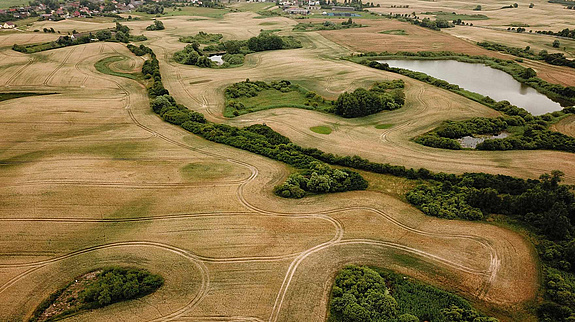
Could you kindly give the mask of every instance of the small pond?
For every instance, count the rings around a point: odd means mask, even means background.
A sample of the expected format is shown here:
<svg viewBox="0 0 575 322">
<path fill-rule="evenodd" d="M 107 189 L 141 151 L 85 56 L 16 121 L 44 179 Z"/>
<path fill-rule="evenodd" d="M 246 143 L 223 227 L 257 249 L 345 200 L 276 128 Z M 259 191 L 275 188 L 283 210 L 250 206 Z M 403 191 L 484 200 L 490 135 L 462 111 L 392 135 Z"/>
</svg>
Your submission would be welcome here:
<svg viewBox="0 0 575 322">
<path fill-rule="evenodd" d="M 217 63 L 218 65 L 222 65 L 224 62 L 222 58 L 223 55 L 211 55 L 213 56 L 209 56 L 208 58 L 213 61 Z"/>
<path fill-rule="evenodd" d="M 506 100 L 512 104 L 525 109 L 534 115 L 541 115 L 550 112 L 562 110 L 562 106 L 530 87 L 522 84 L 517 81 L 510 75 L 504 72 L 482 64 L 476 64 L 459 62 L 454 60 L 382 60 L 378 62 L 389 64 L 392 67 L 396 67 L 425 73 L 436 78 L 444 80 L 450 83 L 455 84 L 469 91 L 488 96 L 497 101 Z"/>
<path fill-rule="evenodd" d="M 505 138 L 509 136 L 509 133 L 503 132 L 497 135 L 483 135 L 474 137 L 470 136 L 466 136 L 461 138 L 457 140 L 463 148 L 471 148 L 475 149 L 476 148 L 478 144 L 483 142 L 487 139 L 501 139 Z"/>
</svg>

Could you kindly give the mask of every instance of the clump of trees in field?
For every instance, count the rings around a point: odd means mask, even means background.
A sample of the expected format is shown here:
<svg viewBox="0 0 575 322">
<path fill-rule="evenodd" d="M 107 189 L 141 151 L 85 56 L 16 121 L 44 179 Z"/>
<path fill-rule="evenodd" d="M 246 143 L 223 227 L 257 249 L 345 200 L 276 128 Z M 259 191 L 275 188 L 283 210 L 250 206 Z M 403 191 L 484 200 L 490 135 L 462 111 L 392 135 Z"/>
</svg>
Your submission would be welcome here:
<svg viewBox="0 0 575 322">
<path fill-rule="evenodd" d="M 371 89 L 367 90 L 363 88 L 359 88 L 350 93 L 342 93 L 335 102 L 334 107 L 335 114 L 348 118 L 360 117 L 370 115 L 385 110 L 393 110 L 402 107 L 405 102 L 405 95 L 403 91 L 404 85 L 403 80 L 395 80 L 388 82 L 380 82 L 375 84 Z"/>
<path fill-rule="evenodd" d="M 232 40 L 221 42 L 201 48 L 201 42 L 194 37 L 200 37 L 200 40 L 215 39 L 218 34 L 208 34 L 206 33 L 192 37 L 181 38 L 180 41 L 186 40 L 191 40 L 191 44 L 186 46 L 183 50 L 175 53 L 173 58 L 179 63 L 201 67 L 220 68 L 226 68 L 243 64 L 244 56 L 250 53 L 269 50 L 287 49 L 302 48 L 301 42 L 292 36 L 279 36 L 267 31 L 263 31 L 258 36 L 250 38 L 246 41 Z M 221 53 L 225 52 L 222 57 L 224 63 L 220 66 L 209 59 L 208 54 L 211 52 Z"/>
<path fill-rule="evenodd" d="M 75 282 L 72 282 L 52 294 L 37 307 L 29 321 L 34 322 L 40 320 L 44 312 L 52 305 L 57 305 L 56 301 L 64 301 L 69 303 L 68 308 L 57 315 L 50 317 L 50 321 L 68 316 L 83 310 L 93 309 L 103 307 L 114 303 L 142 297 L 155 291 L 163 285 L 164 279 L 159 275 L 153 274 L 144 269 L 117 267 L 110 267 L 104 269 L 97 274 L 95 278 L 87 280 L 81 280 L 80 289 L 77 297 L 73 296 L 71 292 L 65 293 Z M 75 288 L 79 287 L 74 285 Z"/>
<path fill-rule="evenodd" d="M 158 20 L 155 20 L 153 24 L 146 27 L 146 30 L 149 31 L 164 30 L 165 28 L 165 27 L 162 21 Z"/>
<path fill-rule="evenodd" d="M 378 269 L 361 266 L 350 265 L 343 268 L 337 275 L 331 293 L 329 322 L 374 322 L 378 321 L 399 322 L 437 321 L 464 322 L 498 322 L 495 318 L 484 316 L 473 309 L 468 302 L 457 296 L 428 285 L 412 281 L 398 274 Z"/>
<path fill-rule="evenodd" d="M 300 173 L 292 174 L 283 184 L 279 185 L 274 188 L 274 193 L 285 198 L 302 198 L 308 193 L 313 193 L 317 194 L 335 192 L 340 192 L 356 190 L 365 190 L 369 183 L 360 175 L 356 172 L 346 169 L 334 169 L 324 163 L 315 161 L 310 164 L 310 168 Z"/>
<path fill-rule="evenodd" d="M 223 38 L 223 34 L 212 34 L 201 31 L 199 33 L 194 36 L 190 36 L 180 37 L 179 40 L 180 42 L 189 43 L 197 42 L 201 44 L 204 44 L 217 43 Z"/>
</svg>

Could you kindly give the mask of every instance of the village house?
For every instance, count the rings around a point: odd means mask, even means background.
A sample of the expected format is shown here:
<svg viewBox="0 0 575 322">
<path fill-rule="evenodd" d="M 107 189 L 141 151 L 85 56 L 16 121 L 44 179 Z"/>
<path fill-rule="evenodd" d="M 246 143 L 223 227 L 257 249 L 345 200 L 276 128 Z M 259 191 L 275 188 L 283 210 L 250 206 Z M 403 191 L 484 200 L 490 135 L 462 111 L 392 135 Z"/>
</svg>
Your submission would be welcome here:
<svg viewBox="0 0 575 322">
<path fill-rule="evenodd" d="M 17 26 L 12 22 L 5 22 L 2 26 L 1 24 L 2 29 L 13 29 Z"/>
<path fill-rule="evenodd" d="M 297 7 L 293 7 L 285 10 L 285 12 L 291 14 L 296 14 L 307 15 L 311 12 L 309 10 L 302 8 Z"/>
</svg>

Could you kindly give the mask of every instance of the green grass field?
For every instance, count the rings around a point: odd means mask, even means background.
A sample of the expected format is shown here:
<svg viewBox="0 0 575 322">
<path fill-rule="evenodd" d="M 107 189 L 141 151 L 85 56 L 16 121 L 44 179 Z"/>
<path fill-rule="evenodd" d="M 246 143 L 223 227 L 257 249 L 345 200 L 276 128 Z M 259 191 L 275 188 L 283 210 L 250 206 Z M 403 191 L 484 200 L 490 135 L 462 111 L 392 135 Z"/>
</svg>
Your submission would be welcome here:
<svg viewBox="0 0 575 322">
<path fill-rule="evenodd" d="M 311 127 L 310 130 L 316 133 L 321 134 L 329 134 L 333 131 L 332 130 L 329 126 L 314 126 L 316 127 Z"/>
<path fill-rule="evenodd" d="M 307 109 L 321 111 L 326 111 L 333 106 L 327 102 L 323 102 L 311 101 L 305 97 L 305 93 L 295 90 L 284 93 L 274 89 L 260 91 L 256 97 L 241 97 L 233 100 L 242 104 L 247 108 L 236 111 L 241 115 L 252 112 L 275 108 L 290 107 Z M 225 107 L 224 116 L 233 118 L 235 109 Z"/>
<path fill-rule="evenodd" d="M 374 127 L 377 129 L 388 129 L 394 126 L 392 125 L 394 124 L 379 124 Z"/>
<path fill-rule="evenodd" d="M 138 80 L 142 78 L 138 72 L 138 74 L 124 73 L 115 71 L 111 69 L 109 65 L 112 63 L 128 59 L 127 57 L 121 56 L 111 56 L 113 57 L 108 57 L 101 60 L 95 63 L 96 70 L 102 73 L 115 76 L 129 78 L 129 79 Z"/>
<path fill-rule="evenodd" d="M 406 30 L 401 29 L 397 29 L 395 30 L 387 30 L 379 32 L 381 34 L 401 35 L 409 35 L 404 31 Z"/>
</svg>

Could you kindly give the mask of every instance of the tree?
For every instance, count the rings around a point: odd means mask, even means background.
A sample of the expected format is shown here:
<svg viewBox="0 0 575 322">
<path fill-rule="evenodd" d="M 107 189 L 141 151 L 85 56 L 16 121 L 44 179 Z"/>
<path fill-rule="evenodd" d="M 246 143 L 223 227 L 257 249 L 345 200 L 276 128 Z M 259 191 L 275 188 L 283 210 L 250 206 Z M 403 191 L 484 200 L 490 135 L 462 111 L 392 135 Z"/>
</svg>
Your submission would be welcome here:
<svg viewBox="0 0 575 322">
<path fill-rule="evenodd" d="M 517 2 L 516 4 L 515 2 L 513 5 L 514 8 L 517 8 L 518 6 Z"/>
<path fill-rule="evenodd" d="M 481 11 L 482 10 L 482 6 L 480 5 L 478 5 L 472 10 L 477 11 Z"/>
<path fill-rule="evenodd" d="M 101 30 L 96 33 L 96 38 L 102 41 L 106 40 L 111 39 L 112 35 L 110 30 Z"/>
<path fill-rule="evenodd" d="M 521 77 L 525 79 L 529 79 L 535 77 L 537 75 L 535 71 L 531 68 L 527 68 L 521 73 Z"/>
<path fill-rule="evenodd" d="M 555 48 L 559 48 L 560 46 L 560 41 L 558 40 L 554 40 L 553 44 L 551 45 Z"/>
<path fill-rule="evenodd" d="M 530 3 L 529 8 L 533 8 L 534 7 L 534 3 Z"/>
</svg>

